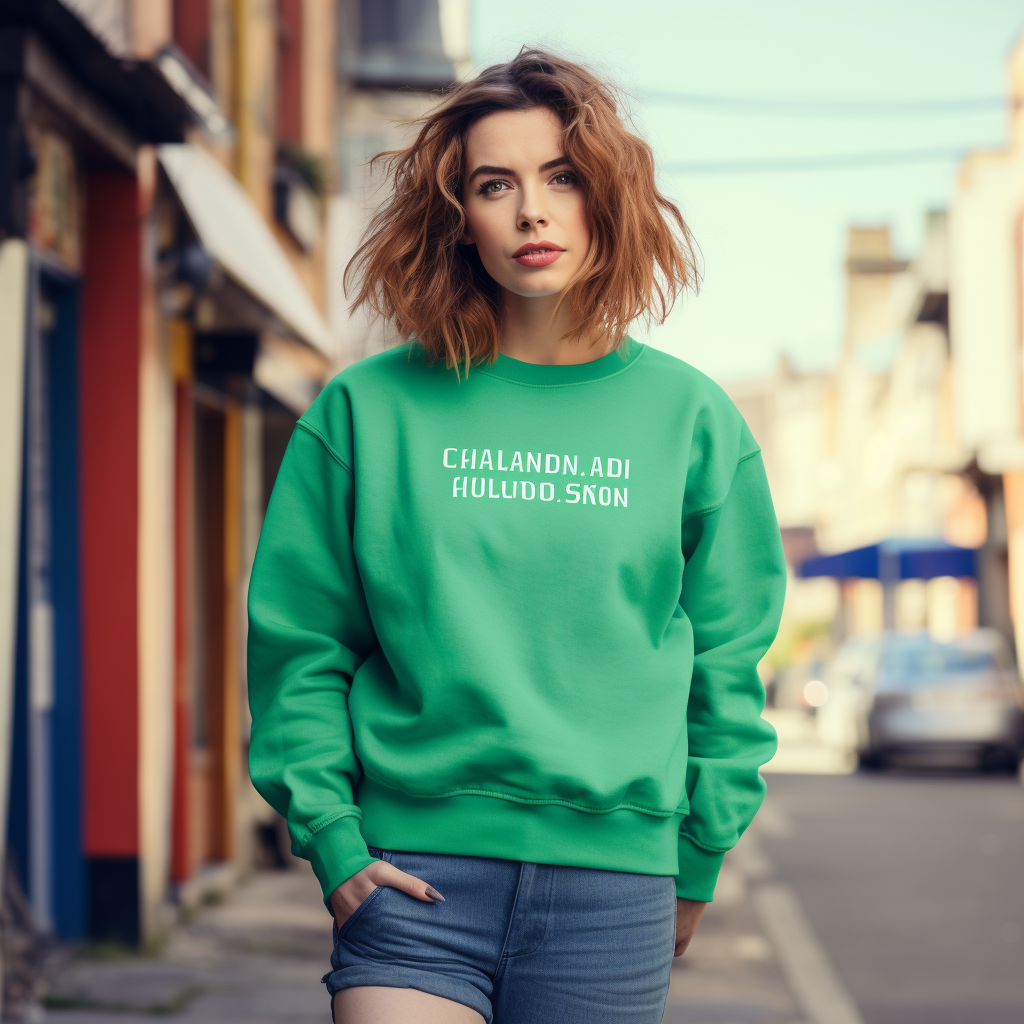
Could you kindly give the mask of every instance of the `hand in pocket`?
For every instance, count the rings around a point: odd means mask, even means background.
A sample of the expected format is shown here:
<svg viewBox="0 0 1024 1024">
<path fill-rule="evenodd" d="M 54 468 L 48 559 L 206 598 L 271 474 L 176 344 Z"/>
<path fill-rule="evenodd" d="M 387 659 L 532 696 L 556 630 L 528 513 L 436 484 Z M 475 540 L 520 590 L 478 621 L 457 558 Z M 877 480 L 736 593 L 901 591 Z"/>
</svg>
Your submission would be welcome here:
<svg viewBox="0 0 1024 1024">
<path fill-rule="evenodd" d="M 401 890 L 418 899 L 428 902 L 444 901 L 444 897 L 431 886 L 415 876 L 401 870 L 385 860 L 376 860 L 348 879 L 331 893 L 330 905 L 339 929 L 343 926 L 345 922 L 378 886 L 387 886 Z"/>
</svg>

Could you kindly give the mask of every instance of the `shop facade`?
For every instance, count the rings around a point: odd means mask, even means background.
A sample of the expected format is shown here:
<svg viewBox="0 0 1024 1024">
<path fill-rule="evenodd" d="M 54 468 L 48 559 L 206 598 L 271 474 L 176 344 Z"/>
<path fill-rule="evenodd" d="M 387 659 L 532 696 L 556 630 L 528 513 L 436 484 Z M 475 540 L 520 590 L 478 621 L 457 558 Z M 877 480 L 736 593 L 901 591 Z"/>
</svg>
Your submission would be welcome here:
<svg viewBox="0 0 1024 1024">
<path fill-rule="evenodd" d="M 7 866 L 30 902 L 37 927 L 66 939 L 87 937 L 137 945 L 162 932 L 178 903 L 224 883 L 261 856 L 259 836 L 277 825 L 248 782 L 244 665 L 244 592 L 267 495 L 295 419 L 314 397 L 330 367 L 332 337 L 281 234 L 228 168 L 237 138 L 211 87 L 169 37 L 149 52 L 117 51 L 109 38 L 58 0 L 7 3 L 0 15 L 0 346 L 4 431 L 0 444 L 0 773 Z"/>
</svg>

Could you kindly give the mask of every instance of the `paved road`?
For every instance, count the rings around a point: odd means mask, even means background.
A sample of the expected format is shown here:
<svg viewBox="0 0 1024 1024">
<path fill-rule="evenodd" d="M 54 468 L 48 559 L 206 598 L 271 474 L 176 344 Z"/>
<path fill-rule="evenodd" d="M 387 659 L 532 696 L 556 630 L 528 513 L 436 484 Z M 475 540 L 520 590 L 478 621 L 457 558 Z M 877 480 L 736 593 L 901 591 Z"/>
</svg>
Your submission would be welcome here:
<svg viewBox="0 0 1024 1024">
<path fill-rule="evenodd" d="M 773 775 L 768 778 L 769 796 L 752 830 L 777 879 L 792 890 L 867 1024 L 1013 1024 L 1024 1020 L 1024 786 L 1010 778 L 900 774 L 831 776 Z"/>
</svg>

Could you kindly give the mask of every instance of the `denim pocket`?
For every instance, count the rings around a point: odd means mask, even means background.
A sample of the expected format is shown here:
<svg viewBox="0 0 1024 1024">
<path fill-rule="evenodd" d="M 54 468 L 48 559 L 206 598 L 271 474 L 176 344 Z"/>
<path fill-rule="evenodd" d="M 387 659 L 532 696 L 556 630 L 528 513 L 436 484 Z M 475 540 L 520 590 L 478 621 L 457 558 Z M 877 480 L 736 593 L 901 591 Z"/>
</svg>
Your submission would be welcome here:
<svg viewBox="0 0 1024 1024">
<path fill-rule="evenodd" d="M 382 886 L 378 885 L 371 891 L 339 927 L 335 921 L 335 945 L 342 939 L 359 917 L 361 917 L 368 906 L 376 899 L 386 886 Z"/>
</svg>

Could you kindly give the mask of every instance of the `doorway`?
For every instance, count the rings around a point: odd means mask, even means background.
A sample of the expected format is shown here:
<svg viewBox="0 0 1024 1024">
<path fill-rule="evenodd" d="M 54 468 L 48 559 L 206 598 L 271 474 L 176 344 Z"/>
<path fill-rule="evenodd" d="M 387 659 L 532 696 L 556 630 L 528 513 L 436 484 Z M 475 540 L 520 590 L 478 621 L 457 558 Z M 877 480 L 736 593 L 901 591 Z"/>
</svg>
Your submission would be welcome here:
<svg viewBox="0 0 1024 1024">
<path fill-rule="evenodd" d="M 202 385 L 192 384 L 191 488 L 192 492 L 190 582 L 188 600 L 180 611 L 187 617 L 190 635 L 188 669 L 182 682 L 188 740 L 185 751 L 188 794 L 186 819 L 188 862 L 179 873 L 183 881 L 205 865 L 231 860 L 234 854 L 234 805 L 239 770 L 238 701 L 239 643 L 237 581 L 240 488 L 239 467 L 240 411 L 235 401 Z"/>
<path fill-rule="evenodd" d="M 78 441 L 78 279 L 32 260 L 26 341 L 23 471 L 14 703 L 13 707 L 8 841 L 14 869 L 30 903 L 38 926 L 66 938 L 80 938 L 85 928 L 85 869 L 81 822 L 81 672 L 78 517 L 79 500 Z"/>
</svg>

